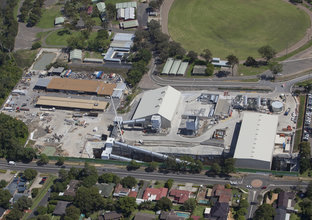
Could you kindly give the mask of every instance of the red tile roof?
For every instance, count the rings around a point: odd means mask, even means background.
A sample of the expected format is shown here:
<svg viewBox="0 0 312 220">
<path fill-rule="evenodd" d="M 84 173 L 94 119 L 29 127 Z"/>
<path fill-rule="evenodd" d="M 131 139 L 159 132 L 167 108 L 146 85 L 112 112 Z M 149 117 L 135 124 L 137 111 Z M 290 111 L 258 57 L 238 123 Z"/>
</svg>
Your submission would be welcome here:
<svg viewBox="0 0 312 220">
<path fill-rule="evenodd" d="M 138 193 L 135 191 L 131 191 L 128 195 L 128 197 L 131 197 L 136 198 Z"/>
<path fill-rule="evenodd" d="M 87 13 L 90 14 L 94 13 L 93 12 L 93 7 L 91 6 L 90 5 L 87 9 Z"/>
<path fill-rule="evenodd" d="M 231 199 L 232 193 L 232 189 L 227 189 L 223 186 L 225 185 L 218 185 L 220 184 L 213 186 L 213 195 L 219 197 L 219 200 L 217 200 L 221 203 L 228 203 Z"/>
<path fill-rule="evenodd" d="M 118 194 L 122 192 L 127 193 L 131 192 L 129 191 L 131 190 L 127 188 L 123 188 L 121 184 L 117 184 L 115 188 L 114 193 Z"/>
<path fill-rule="evenodd" d="M 182 204 L 183 203 L 187 200 L 188 200 L 191 193 L 190 191 L 184 190 L 180 190 L 174 189 L 170 191 L 170 196 L 173 196 L 175 201 L 178 203 Z"/>
<path fill-rule="evenodd" d="M 143 198 L 145 200 L 153 201 L 156 200 L 156 201 L 162 198 L 162 197 L 166 197 L 168 192 L 168 189 L 166 188 L 147 188 L 144 193 Z"/>
</svg>

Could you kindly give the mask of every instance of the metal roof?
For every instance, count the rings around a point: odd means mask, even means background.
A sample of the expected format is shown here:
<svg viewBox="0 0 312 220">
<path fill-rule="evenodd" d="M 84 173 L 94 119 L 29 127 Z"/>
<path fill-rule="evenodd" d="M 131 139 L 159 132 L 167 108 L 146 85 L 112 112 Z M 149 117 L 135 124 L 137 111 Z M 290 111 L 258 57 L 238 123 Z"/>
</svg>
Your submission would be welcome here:
<svg viewBox="0 0 312 220">
<path fill-rule="evenodd" d="M 138 21 L 139 20 L 129 20 L 131 21 L 120 22 L 120 26 L 125 29 L 129 28 L 133 28 L 139 26 Z"/>
<path fill-rule="evenodd" d="M 172 86 L 167 86 L 165 87 L 159 88 L 157 89 L 144 92 L 139 105 L 133 117 L 133 119 L 138 119 L 157 114 L 170 121 L 172 120 L 174 115 L 175 115 L 176 108 L 179 104 L 180 99 L 181 97 L 181 93 L 177 90 L 171 87 Z"/>
<path fill-rule="evenodd" d="M 169 72 L 174 61 L 174 59 L 172 58 L 168 58 L 165 64 L 163 69 L 162 74 L 169 74 Z"/>
<path fill-rule="evenodd" d="M 129 8 L 125 8 L 124 17 L 125 20 L 135 19 L 135 8 L 131 7 Z"/>
<path fill-rule="evenodd" d="M 137 2 L 125 2 L 121 3 L 116 3 L 116 9 L 123 8 L 127 8 L 132 7 L 137 8 Z"/>
<path fill-rule="evenodd" d="M 46 88 L 50 82 L 52 80 L 49 78 L 39 78 L 36 84 L 35 83 L 35 87 L 41 87 Z"/>
<path fill-rule="evenodd" d="M 262 161 L 271 162 L 274 148 L 274 145 L 277 128 L 278 122 L 278 116 L 276 115 L 260 114 L 262 113 L 245 112 L 244 114 L 242 123 L 236 147 L 234 155 L 234 158 L 239 159 L 252 159 Z"/>
<path fill-rule="evenodd" d="M 64 17 L 56 17 L 55 20 L 54 24 L 56 25 L 64 23 L 65 19 Z"/>
<path fill-rule="evenodd" d="M 36 105 L 41 106 L 49 106 L 65 108 L 81 109 L 88 110 L 98 110 L 102 111 L 106 110 L 107 102 L 102 101 L 90 100 L 81 99 L 67 98 L 58 97 L 44 96 L 40 96 L 37 101 Z"/>
<path fill-rule="evenodd" d="M 106 6 L 104 2 L 100 2 L 96 4 L 97 8 L 101 14 L 102 13 L 105 12 Z"/>
<path fill-rule="evenodd" d="M 169 74 L 177 75 L 176 74 L 179 68 L 182 61 L 180 60 L 175 60 L 169 72 Z"/>
<path fill-rule="evenodd" d="M 70 51 L 70 60 L 77 59 L 82 60 L 82 50 L 77 49 L 73 49 L 75 50 Z"/>
<path fill-rule="evenodd" d="M 182 62 L 176 74 L 177 75 L 184 75 L 188 66 L 188 62 Z"/>
</svg>

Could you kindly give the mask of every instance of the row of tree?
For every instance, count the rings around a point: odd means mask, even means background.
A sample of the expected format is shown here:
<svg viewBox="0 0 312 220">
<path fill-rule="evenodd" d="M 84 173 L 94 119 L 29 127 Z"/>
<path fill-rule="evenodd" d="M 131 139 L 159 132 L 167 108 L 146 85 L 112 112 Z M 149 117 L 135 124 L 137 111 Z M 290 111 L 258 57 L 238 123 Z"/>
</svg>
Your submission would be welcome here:
<svg viewBox="0 0 312 220">
<path fill-rule="evenodd" d="M 27 26 L 31 27 L 36 25 L 39 22 L 42 15 L 42 9 L 44 2 L 44 0 L 35 0 L 31 8 L 31 10 L 28 15 L 27 24 Z"/>
<path fill-rule="evenodd" d="M 235 159 L 231 158 L 228 158 L 221 161 L 220 166 L 219 163 L 213 163 L 210 169 L 207 173 L 209 175 L 214 175 L 212 176 L 221 175 L 227 175 L 231 173 L 235 173 Z"/>
<path fill-rule="evenodd" d="M 311 169 L 312 168 L 311 159 L 311 152 L 310 143 L 308 142 L 301 142 L 299 145 L 299 149 L 300 149 L 299 153 L 299 157 L 300 173 L 303 173 Z"/>
</svg>

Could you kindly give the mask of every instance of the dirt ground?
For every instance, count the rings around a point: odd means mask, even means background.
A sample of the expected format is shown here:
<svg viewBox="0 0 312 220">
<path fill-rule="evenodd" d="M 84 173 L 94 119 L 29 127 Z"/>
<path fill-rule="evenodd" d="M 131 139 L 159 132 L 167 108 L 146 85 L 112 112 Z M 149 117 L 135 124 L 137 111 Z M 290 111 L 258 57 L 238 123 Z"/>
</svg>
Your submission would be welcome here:
<svg viewBox="0 0 312 220">
<path fill-rule="evenodd" d="M 10 170 L 6 170 L 8 171 L 5 173 L 0 173 L 0 180 L 4 180 L 8 182 L 10 182 L 14 176 L 14 174 L 12 174 L 11 175 Z"/>
</svg>

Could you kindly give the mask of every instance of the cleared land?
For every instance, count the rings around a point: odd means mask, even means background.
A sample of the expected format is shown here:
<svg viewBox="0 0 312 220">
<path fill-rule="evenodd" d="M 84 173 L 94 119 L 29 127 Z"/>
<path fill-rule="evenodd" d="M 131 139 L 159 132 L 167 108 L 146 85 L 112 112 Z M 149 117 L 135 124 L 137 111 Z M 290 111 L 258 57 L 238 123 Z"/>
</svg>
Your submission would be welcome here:
<svg viewBox="0 0 312 220">
<path fill-rule="evenodd" d="M 208 0 L 175 0 L 170 11 L 168 25 L 170 36 L 176 41 L 182 44 L 185 49 L 200 52 L 205 48 L 210 49 L 214 56 L 224 58 L 230 54 L 234 54 L 241 59 L 245 59 L 249 56 L 260 57 L 257 51 L 260 46 L 269 44 L 278 51 L 280 51 L 300 40 L 304 37 L 307 29 L 310 25 L 310 21 L 308 15 L 294 6 L 281 0 L 237 0 L 234 2 L 230 0 Z"/>
</svg>

